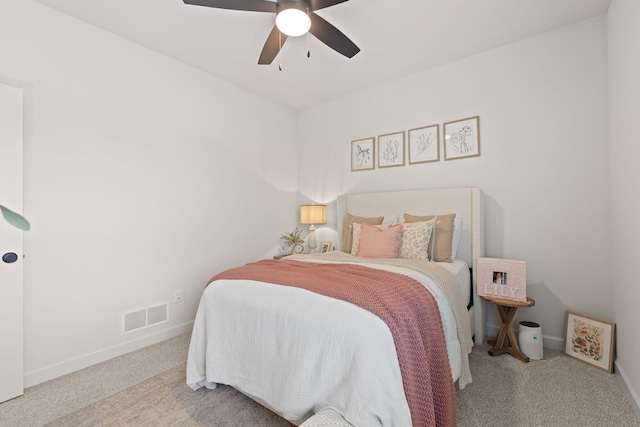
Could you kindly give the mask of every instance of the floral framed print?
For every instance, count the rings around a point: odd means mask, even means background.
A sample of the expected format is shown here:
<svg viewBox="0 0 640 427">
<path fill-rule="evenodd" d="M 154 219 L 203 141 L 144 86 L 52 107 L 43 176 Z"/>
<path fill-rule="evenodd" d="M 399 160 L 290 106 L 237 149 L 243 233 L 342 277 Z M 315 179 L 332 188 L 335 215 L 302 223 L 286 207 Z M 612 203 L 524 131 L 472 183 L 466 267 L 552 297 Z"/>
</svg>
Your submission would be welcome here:
<svg viewBox="0 0 640 427">
<path fill-rule="evenodd" d="M 375 138 L 374 137 L 351 141 L 351 171 L 373 170 L 375 166 Z"/>
<path fill-rule="evenodd" d="M 478 116 L 468 118 L 450 122 L 444 123 L 443 127 L 444 139 L 444 156 L 445 160 L 473 157 L 480 155 L 479 118 Z"/>
<path fill-rule="evenodd" d="M 439 161 L 439 125 L 435 125 L 412 129 L 408 130 L 408 152 L 409 164 L 414 164 Z"/>
<path fill-rule="evenodd" d="M 593 365 L 608 372 L 613 372 L 615 336 L 615 323 L 567 311 L 566 315 L 565 336 L 565 353 L 569 356 Z"/>
<path fill-rule="evenodd" d="M 405 131 L 378 136 L 378 167 L 381 168 L 385 167 L 402 166 L 405 164 L 404 155 L 404 147 Z"/>
</svg>

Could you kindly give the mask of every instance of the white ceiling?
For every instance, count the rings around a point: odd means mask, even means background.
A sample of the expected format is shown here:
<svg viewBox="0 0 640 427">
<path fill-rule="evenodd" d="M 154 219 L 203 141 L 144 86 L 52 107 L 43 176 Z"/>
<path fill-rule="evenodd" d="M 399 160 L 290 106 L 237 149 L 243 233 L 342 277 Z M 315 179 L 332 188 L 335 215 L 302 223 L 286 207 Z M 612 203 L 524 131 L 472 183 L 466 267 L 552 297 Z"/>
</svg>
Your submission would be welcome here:
<svg viewBox="0 0 640 427">
<path fill-rule="evenodd" d="M 263 45 L 275 22 L 275 14 L 226 10 L 187 5 L 179 0 L 35 0 L 41 3 L 212 74 L 295 109 L 306 107 L 377 84 L 573 23 L 606 13 L 611 0 L 351 0 L 316 12 L 338 28 L 360 47 L 361 51 L 351 60 L 330 49 L 313 37 L 289 38 L 280 55 L 270 66 L 258 65 L 257 61 Z M 307 42 L 311 50 L 311 58 L 306 58 Z M 280 62 L 284 70 L 277 70 Z"/>
</svg>

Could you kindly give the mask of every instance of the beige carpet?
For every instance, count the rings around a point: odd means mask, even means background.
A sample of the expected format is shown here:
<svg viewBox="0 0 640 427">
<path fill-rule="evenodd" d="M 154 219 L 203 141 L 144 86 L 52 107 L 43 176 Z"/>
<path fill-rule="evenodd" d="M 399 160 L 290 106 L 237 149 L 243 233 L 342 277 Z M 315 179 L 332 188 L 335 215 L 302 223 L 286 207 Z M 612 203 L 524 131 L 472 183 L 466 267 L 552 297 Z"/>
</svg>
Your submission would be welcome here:
<svg viewBox="0 0 640 427">
<path fill-rule="evenodd" d="M 545 426 L 592 427 L 608 426 L 640 427 L 640 422 L 616 374 L 611 374 L 567 356 L 561 352 L 544 348 L 543 360 L 524 363 L 507 354 L 496 357 L 488 355 L 489 345 L 476 346 L 469 358 L 474 382 L 457 393 L 457 404 L 458 426 Z"/>
<path fill-rule="evenodd" d="M 219 387 L 213 390 L 201 390 L 195 393 L 186 385 L 185 368 L 183 364 L 107 398 L 79 410 L 46 425 L 49 426 L 174 426 L 292 426 L 290 423 L 228 386 Z"/>
<path fill-rule="evenodd" d="M 475 347 L 471 357 L 471 365 L 474 381 L 465 390 L 457 392 L 458 426 L 597 426 L 640 427 L 640 423 L 616 376 L 570 358 L 557 351 L 545 349 L 545 359 L 525 364 L 508 355 L 493 358 L 487 354 L 488 346 Z M 49 426 L 265 426 L 291 426 L 286 421 L 229 387 L 193 392 L 185 385 L 185 365 L 179 366 L 47 424 Z"/>
</svg>

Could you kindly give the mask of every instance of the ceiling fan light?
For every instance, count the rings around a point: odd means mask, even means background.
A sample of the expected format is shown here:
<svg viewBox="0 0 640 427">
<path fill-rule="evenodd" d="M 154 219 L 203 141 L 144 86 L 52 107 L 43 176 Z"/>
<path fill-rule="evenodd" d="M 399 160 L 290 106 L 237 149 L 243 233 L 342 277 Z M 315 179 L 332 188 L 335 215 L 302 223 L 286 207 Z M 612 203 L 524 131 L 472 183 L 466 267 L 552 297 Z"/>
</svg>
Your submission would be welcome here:
<svg viewBox="0 0 640 427">
<path fill-rule="evenodd" d="M 309 31 L 311 24 L 308 14 L 301 10 L 296 8 L 289 8 L 280 11 L 276 17 L 276 25 L 280 31 L 288 36 L 294 37 L 303 35 Z"/>
</svg>

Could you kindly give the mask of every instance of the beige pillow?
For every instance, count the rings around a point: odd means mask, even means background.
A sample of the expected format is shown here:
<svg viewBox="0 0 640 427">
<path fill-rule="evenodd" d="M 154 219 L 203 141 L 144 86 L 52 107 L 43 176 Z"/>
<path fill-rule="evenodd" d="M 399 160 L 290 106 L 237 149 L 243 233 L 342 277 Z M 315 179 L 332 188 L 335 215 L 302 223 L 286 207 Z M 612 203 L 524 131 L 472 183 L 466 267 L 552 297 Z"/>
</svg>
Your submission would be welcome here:
<svg viewBox="0 0 640 427">
<path fill-rule="evenodd" d="M 431 220 L 435 218 L 436 222 L 431 238 L 434 243 L 430 246 L 429 255 L 429 259 L 439 262 L 453 262 L 451 258 L 452 254 L 452 244 L 455 214 L 420 216 L 411 215 L 404 213 L 404 222 L 409 223 L 427 221 Z"/>
<path fill-rule="evenodd" d="M 366 223 L 372 225 L 379 225 L 383 223 L 384 217 L 372 217 L 368 218 L 362 217 L 358 217 L 347 213 L 344 220 L 340 247 L 341 251 L 349 253 L 351 252 L 352 244 L 352 223 Z"/>
<path fill-rule="evenodd" d="M 402 231 L 398 257 L 407 259 L 428 260 L 428 250 L 433 228 L 436 220 L 432 219 L 433 220 L 420 222 L 406 223 L 404 225 Z"/>
</svg>

